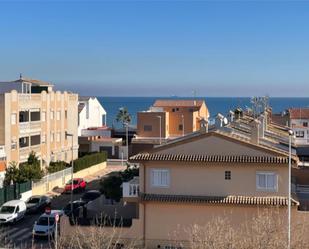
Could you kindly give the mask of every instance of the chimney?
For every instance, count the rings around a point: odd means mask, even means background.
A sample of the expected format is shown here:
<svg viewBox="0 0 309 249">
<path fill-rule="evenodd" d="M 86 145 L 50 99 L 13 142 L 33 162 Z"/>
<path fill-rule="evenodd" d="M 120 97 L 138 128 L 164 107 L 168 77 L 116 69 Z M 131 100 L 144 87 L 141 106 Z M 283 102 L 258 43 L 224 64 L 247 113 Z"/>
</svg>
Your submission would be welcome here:
<svg viewBox="0 0 309 249">
<path fill-rule="evenodd" d="M 229 121 L 232 122 L 234 121 L 234 117 L 235 113 L 231 110 L 230 109 L 228 116 Z"/>
<path fill-rule="evenodd" d="M 208 120 L 202 119 L 200 122 L 200 129 L 201 133 L 208 133 Z"/>
<path fill-rule="evenodd" d="M 254 144 L 259 144 L 260 136 L 260 128 L 261 122 L 259 120 L 255 119 L 250 123 L 251 129 L 251 142 Z"/>
<path fill-rule="evenodd" d="M 218 128 L 223 127 L 224 116 L 222 114 L 218 113 L 215 119 L 215 126 Z"/>
</svg>

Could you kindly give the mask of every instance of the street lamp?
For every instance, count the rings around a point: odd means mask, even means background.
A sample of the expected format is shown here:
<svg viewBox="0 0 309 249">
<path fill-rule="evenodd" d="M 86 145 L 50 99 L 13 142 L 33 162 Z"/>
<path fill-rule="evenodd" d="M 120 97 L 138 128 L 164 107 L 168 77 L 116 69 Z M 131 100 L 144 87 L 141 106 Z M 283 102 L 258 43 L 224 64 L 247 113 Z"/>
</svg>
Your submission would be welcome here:
<svg viewBox="0 0 309 249">
<path fill-rule="evenodd" d="M 159 117 L 159 123 L 160 121 L 159 125 L 159 129 L 160 139 L 160 146 L 162 142 L 162 133 L 161 135 L 162 131 L 161 132 L 162 129 L 161 124 L 162 126 L 161 122 L 162 124 L 162 117 L 161 116 L 157 116 L 158 119 Z"/>
<path fill-rule="evenodd" d="M 292 139 L 294 135 L 294 132 L 291 130 L 289 130 L 289 165 L 288 182 L 288 244 L 287 248 L 290 249 L 291 241 L 291 158 L 292 150 L 291 146 L 292 142 Z"/>
<path fill-rule="evenodd" d="M 186 135 L 185 134 L 184 128 L 185 130 L 184 121 L 184 115 L 183 114 L 181 115 L 182 119 L 182 136 Z"/>
<path fill-rule="evenodd" d="M 67 140 L 67 137 L 72 137 L 72 152 L 71 167 L 71 216 L 73 213 L 73 188 L 74 190 L 73 178 L 74 170 L 73 172 L 74 165 L 74 161 L 73 157 L 74 157 L 73 145 L 74 139 L 73 140 L 74 135 L 69 133 L 65 132 L 65 136 Z"/>
</svg>

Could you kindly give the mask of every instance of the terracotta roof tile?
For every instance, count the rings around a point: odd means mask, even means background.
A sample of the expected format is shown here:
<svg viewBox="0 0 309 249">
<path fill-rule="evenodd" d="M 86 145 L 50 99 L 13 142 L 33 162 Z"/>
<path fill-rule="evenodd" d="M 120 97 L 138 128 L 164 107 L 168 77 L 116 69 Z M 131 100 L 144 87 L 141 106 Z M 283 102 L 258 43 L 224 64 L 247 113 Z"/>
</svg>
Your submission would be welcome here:
<svg viewBox="0 0 309 249">
<path fill-rule="evenodd" d="M 141 153 L 130 157 L 130 162 L 143 161 L 172 161 L 195 162 L 218 163 L 257 163 L 278 164 L 288 164 L 288 157 L 274 156 L 258 156 L 236 155 L 199 155 L 177 154 L 159 154 Z"/>
<path fill-rule="evenodd" d="M 288 205 L 288 197 L 274 196 L 265 197 L 247 196 L 202 196 L 180 195 L 170 195 L 156 194 L 152 194 L 140 193 L 140 197 L 142 201 L 170 202 L 196 203 L 220 204 L 245 205 L 249 205 L 286 206 Z M 294 206 L 300 204 L 292 198 L 291 204 Z"/>
<path fill-rule="evenodd" d="M 156 100 L 154 104 L 152 105 L 155 107 L 196 107 L 194 106 L 200 107 L 205 102 L 202 100 L 167 100 Z"/>
<path fill-rule="evenodd" d="M 289 115 L 290 119 L 309 119 L 309 108 L 292 108 L 288 110 Z"/>
</svg>

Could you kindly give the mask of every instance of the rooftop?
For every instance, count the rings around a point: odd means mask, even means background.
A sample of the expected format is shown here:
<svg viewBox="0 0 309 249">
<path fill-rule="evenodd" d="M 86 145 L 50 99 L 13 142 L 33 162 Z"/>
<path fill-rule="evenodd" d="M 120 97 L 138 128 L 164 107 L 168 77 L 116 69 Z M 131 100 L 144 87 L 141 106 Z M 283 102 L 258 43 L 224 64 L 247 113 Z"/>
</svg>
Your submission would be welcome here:
<svg viewBox="0 0 309 249">
<path fill-rule="evenodd" d="M 203 100 L 171 100 L 165 99 L 167 100 L 156 100 L 154 104 L 152 105 L 155 107 L 201 107 L 204 102 Z"/>
<path fill-rule="evenodd" d="M 288 206 L 288 198 L 279 196 L 264 197 L 248 196 L 202 196 L 180 195 L 173 195 L 151 194 L 141 193 L 141 197 L 142 201 L 172 202 L 193 203 L 223 204 L 244 205 L 274 206 Z M 294 206 L 300 204 L 292 198 L 291 204 Z"/>
<path fill-rule="evenodd" d="M 290 108 L 292 109 L 288 109 L 288 111 L 290 119 L 309 119 L 309 108 Z"/>
</svg>

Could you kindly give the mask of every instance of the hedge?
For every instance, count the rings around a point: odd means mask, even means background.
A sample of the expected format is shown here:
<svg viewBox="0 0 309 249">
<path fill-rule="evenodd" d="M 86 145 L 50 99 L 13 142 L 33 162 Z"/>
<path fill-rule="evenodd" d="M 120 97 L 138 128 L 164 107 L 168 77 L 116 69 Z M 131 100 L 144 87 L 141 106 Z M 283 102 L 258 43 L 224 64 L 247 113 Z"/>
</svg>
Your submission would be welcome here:
<svg viewBox="0 0 309 249">
<path fill-rule="evenodd" d="M 97 153 L 96 153 L 84 156 L 75 160 L 74 161 L 74 173 L 92 166 L 106 161 L 107 159 L 107 152 L 105 151 Z"/>
</svg>

